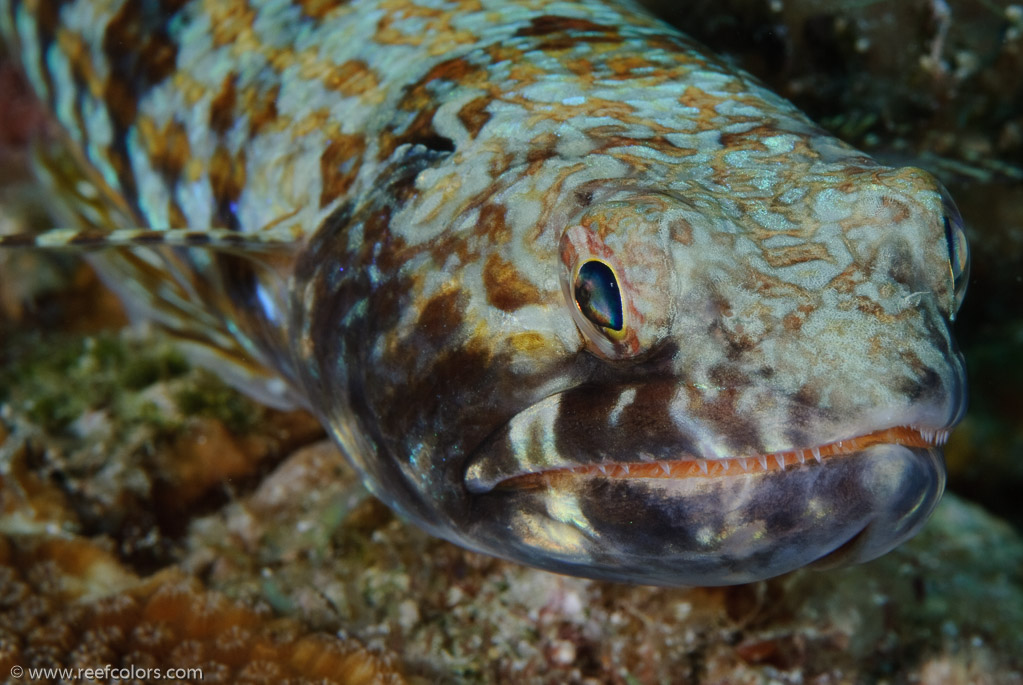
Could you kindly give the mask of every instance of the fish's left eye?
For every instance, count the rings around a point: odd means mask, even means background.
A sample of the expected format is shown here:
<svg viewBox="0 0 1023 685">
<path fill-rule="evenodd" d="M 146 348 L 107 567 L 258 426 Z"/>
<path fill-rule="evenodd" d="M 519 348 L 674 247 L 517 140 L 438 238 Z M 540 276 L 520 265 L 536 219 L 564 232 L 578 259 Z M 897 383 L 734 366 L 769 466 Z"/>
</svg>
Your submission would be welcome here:
<svg viewBox="0 0 1023 685">
<path fill-rule="evenodd" d="M 589 260 L 581 265 L 574 280 L 573 291 L 575 302 L 583 316 L 600 329 L 613 332 L 621 332 L 624 326 L 623 303 L 618 281 L 611 267 L 599 260 Z"/>
<path fill-rule="evenodd" d="M 964 229 L 964 223 L 960 214 L 947 192 L 943 192 L 943 204 L 944 214 L 943 218 L 945 238 L 948 251 L 949 265 L 953 287 L 953 300 L 949 318 L 954 319 L 958 311 L 965 296 L 970 269 L 969 248 Z"/>
</svg>

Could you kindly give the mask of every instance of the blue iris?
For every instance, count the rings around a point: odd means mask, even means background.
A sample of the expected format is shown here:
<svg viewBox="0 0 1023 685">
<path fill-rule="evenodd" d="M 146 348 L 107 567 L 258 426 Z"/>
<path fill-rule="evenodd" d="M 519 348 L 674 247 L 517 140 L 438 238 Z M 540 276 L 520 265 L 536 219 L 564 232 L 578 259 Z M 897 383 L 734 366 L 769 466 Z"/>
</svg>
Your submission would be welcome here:
<svg viewBox="0 0 1023 685">
<path fill-rule="evenodd" d="M 615 331 L 621 331 L 623 326 L 623 305 L 619 286 L 614 273 L 608 265 L 600 261 L 592 260 L 583 264 L 578 271 L 574 285 L 574 298 L 581 312 L 586 318 L 597 326 Z"/>
</svg>

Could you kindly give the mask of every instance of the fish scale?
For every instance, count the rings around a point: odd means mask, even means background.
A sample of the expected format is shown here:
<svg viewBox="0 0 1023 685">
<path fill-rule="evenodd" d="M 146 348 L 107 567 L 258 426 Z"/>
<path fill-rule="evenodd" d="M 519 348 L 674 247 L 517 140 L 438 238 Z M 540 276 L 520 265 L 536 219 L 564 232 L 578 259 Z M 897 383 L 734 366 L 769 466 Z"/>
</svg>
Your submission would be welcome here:
<svg viewBox="0 0 1023 685">
<path fill-rule="evenodd" d="M 194 357 L 264 402 L 313 410 L 376 496 L 427 530 L 467 547 L 555 571 L 633 583 L 721 585 L 769 577 L 826 558 L 828 563 L 869 560 L 910 537 L 925 521 L 945 486 L 941 444 L 964 410 L 965 369 L 949 327 L 963 295 L 968 265 L 960 218 L 946 192 L 925 171 L 884 167 L 821 130 L 786 101 L 628 1 L 350 1 L 0 1 L 0 29 L 67 135 L 41 155 L 40 176 L 53 189 L 58 230 L 0 238 L 0 246 L 82 250 L 138 317 L 154 320 L 182 339 Z"/>
</svg>

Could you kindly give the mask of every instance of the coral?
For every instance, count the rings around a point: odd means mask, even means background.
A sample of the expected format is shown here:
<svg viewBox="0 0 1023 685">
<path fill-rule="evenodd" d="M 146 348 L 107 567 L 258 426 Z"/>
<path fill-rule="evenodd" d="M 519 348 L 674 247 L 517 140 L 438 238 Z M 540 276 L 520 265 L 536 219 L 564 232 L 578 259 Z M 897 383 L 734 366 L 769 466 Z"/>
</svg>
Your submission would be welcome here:
<svg viewBox="0 0 1023 685">
<path fill-rule="evenodd" d="M 0 479 L 0 533 L 10 533 L 43 532 L 47 530 L 73 530 L 77 520 L 63 492 L 51 482 L 30 469 L 27 457 L 28 447 L 10 438 L 4 426 L 0 423 Z"/>
<path fill-rule="evenodd" d="M 163 508 L 180 509 L 187 507 L 209 490 L 233 479 L 243 478 L 254 474 L 262 463 L 276 455 L 284 454 L 322 434 L 320 425 L 305 412 L 277 412 L 263 411 L 218 382 L 219 392 L 230 392 L 230 402 L 219 405 L 226 412 L 245 414 L 252 423 L 245 432 L 232 431 L 224 421 L 200 415 L 189 421 L 188 428 L 175 438 L 166 453 L 160 455 L 160 488 L 156 496 Z M 260 425 L 255 425 L 256 419 L 261 419 Z M 231 409 L 232 403 L 240 408 Z"/>
<path fill-rule="evenodd" d="M 333 683 L 349 685 L 385 685 L 405 682 L 389 657 L 372 654 L 351 641 L 324 634 L 307 633 L 296 621 L 274 618 L 202 588 L 198 581 L 171 570 L 142 581 L 122 566 L 111 553 L 82 538 L 0 538 L 0 673 L 9 673 L 15 665 L 27 669 L 56 667 L 101 669 L 107 666 L 136 674 L 145 669 L 182 669 L 178 682 L 271 683 Z"/>
</svg>

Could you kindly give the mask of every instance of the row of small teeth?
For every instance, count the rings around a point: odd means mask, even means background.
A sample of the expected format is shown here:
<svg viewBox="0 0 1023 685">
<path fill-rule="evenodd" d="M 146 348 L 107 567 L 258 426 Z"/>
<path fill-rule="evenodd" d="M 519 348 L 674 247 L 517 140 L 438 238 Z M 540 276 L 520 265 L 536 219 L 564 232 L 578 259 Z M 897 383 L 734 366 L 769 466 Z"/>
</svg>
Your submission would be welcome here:
<svg viewBox="0 0 1023 685">
<path fill-rule="evenodd" d="M 949 430 L 933 429 L 929 429 L 914 427 L 913 428 L 918 431 L 923 439 L 937 446 L 942 446 L 946 444 L 948 440 L 950 432 Z"/>
<path fill-rule="evenodd" d="M 617 477 L 628 476 L 635 467 L 659 467 L 665 477 L 676 477 L 685 473 L 694 474 L 698 471 L 704 475 L 727 473 L 734 464 L 745 473 L 757 465 L 765 472 L 773 464 L 784 471 L 788 465 L 803 464 L 812 459 L 821 464 L 823 458 L 820 446 L 807 449 L 786 451 L 768 455 L 715 459 L 693 459 L 669 462 L 661 461 L 648 461 L 641 464 L 615 463 L 584 465 L 569 469 L 578 473 L 592 473 L 594 468 L 605 476 Z M 913 426 L 912 429 L 918 432 L 924 441 L 937 446 L 942 446 L 947 442 L 950 431 L 942 429 L 926 429 Z M 846 440 L 828 444 L 823 447 L 829 454 L 844 453 Z"/>
</svg>

